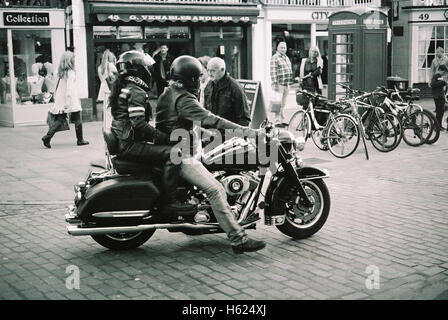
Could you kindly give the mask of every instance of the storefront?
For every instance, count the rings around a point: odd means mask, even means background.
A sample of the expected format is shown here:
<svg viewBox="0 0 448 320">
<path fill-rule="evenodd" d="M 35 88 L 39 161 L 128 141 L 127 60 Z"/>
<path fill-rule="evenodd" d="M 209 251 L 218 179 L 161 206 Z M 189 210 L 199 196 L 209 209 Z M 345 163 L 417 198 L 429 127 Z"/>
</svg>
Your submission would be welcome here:
<svg viewBox="0 0 448 320">
<path fill-rule="evenodd" d="M 272 55 L 276 50 L 275 46 L 278 40 L 282 39 L 286 40 L 288 48 L 287 54 L 291 61 L 294 73 L 298 73 L 302 58 L 308 57 L 308 52 L 311 46 L 317 46 L 324 61 L 324 69 L 323 83 L 327 83 L 326 73 L 328 49 L 328 18 L 331 13 L 336 12 L 339 8 L 331 7 L 300 7 L 291 5 L 274 7 L 270 6 L 264 8 L 262 16 L 259 22 L 255 27 L 260 35 L 264 34 L 265 39 L 271 39 L 262 44 L 258 44 L 257 50 L 262 50 L 263 54 L 253 63 L 264 67 L 255 69 L 255 79 L 265 79 L 264 83 L 264 87 L 270 88 L 269 63 Z"/>
<path fill-rule="evenodd" d="M 38 9 L 10 8 L 0 8 L 0 125 L 10 127 L 28 125 L 45 124 L 51 96 L 55 89 L 57 78 L 57 67 L 59 59 L 65 48 L 65 18 L 64 9 Z"/>
<path fill-rule="evenodd" d="M 168 45 L 168 52 L 173 58 L 186 54 L 198 57 L 207 55 L 211 57 L 218 56 L 225 60 L 228 72 L 235 78 L 252 79 L 252 24 L 256 23 L 259 10 L 255 3 L 242 3 L 225 5 L 221 4 L 199 2 L 195 4 L 166 3 L 160 4 L 144 4 L 138 1 L 88 1 L 89 5 L 86 9 L 87 51 L 89 62 L 89 97 L 97 97 L 99 86 L 97 68 L 101 62 L 101 57 L 105 49 L 109 49 L 117 57 L 123 52 L 132 49 L 142 50 L 151 55 L 163 44 Z"/>
<path fill-rule="evenodd" d="M 431 2 L 425 1 L 415 0 L 413 1 L 394 1 L 393 12 L 392 71 L 392 75 L 397 75 L 403 78 L 409 79 L 409 85 L 422 89 L 424 95 L 430 96 L 430 88 L 427 86 L 431 79 L 431 64 L 435 57 L 437 48 L 442 48 L 446 57 L 448 57 L 448 1 L 435 1 Z"/>
</svg>

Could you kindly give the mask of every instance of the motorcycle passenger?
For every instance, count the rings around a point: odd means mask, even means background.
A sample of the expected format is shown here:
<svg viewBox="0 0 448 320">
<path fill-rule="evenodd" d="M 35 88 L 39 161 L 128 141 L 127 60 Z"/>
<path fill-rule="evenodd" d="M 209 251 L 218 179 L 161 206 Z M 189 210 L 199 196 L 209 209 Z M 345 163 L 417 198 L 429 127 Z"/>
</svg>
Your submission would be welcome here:
<svg viewBox="0 0 448 320">
<path fill-rule="evenodd" d="M 118 155 L 120 159 L 148 164 L 163 165 L 163 192 L 165 205 L 161 212 L 168 212 L 174 210 L 192 210 L 193 206 L 180 203 L 175 197 L 175 193 L 180 173 L 180 165 L 174 165 L 170 160 L 170 154 L 172 147 L 168 146 L 169 140 L 169 135 L 157 130 L 148 123 L 151 113 L 151 108 L 148 97 L 151 82 L 150 61 L 144 54 L 137 51 L 128 51 L 121 55 L 117 63 L 117 68 L 119 75 L 113 86 L 110 98 L 110 104 L 113 118 L 111 126 L 111 130 L 119 140 L 119 151 Z"/>
<path fill-rule="evenodd" d="M 179 129 L 191 131 L 194 122 L 199 122 L 203 128 L 227 129 L 239 129 L 252 134 L 254 130 L 236 124 L 215 115 L 206 109 L 199 103 L 198 98 L 200 83 L 200 77 L 203 70 L 201 63 L 195 58 L 190 56 L 180 56 L 173 61 L 170 71 L 172 81 L 159 98 L 156 108 L 156 128 L 166 133 L 170 133 L 174 130 Z M 208 198 L 215 216 L 220 226 L 226 233 L 231 243 L 233 252 L 237 254 L 256 251 L 265 247 L 265 242 L 248 238 L 246 232 L 237 222 L 227 201 L 226 193 L 223 187 L 204 166 L 201 162 L 192 157 L 181 163 L 181 176 L 188 182 L 204 191 Z"/>
</svg>

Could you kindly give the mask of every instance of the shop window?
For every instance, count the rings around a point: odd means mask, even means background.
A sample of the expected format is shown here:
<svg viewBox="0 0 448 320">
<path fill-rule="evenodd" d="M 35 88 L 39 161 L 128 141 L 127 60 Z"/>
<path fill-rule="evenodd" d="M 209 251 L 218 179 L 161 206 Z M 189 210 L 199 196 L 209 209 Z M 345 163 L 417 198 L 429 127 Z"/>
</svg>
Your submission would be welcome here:
<svg viewBox="0 0 448 320">
<path fill-rule="evenodd" d="M 93 26 L 93 33 L 94 39 L 116 39 L 117 37 L 117 27 L 115 26 Z"/>
<path fill-rule="evenodd" d="M 118 29 L 117 39 L 143 39 L 142 28 L 139 26 L 119 26 Z"/>
<path fill-rule="evenodd" d="M 157 27 L 151 26 L 149 27 L 145 27 L 145 38 L 148 39 L 191 39 L 191 34 L 189 26 L 175 26 Z"/>
<path fill-rule="evenodd" d="M 425 26 L 427 25 L 417 27 L 418 50 L 417 61 L 417 83 L 428 83 L 431 79 L 431 66 L 436 54 L 436 49 L 440 47 L 444 50 L 444 55 L 448 57 L 448 26 Z"/>
<path fill-rule="evenodd" d="M 11 84 L 9 71 L 8 54 L 7 38 L 6 29 L 0 29 L 0 105 L 7 104 L 11 104 L 11 89 L 10 91 Z"/>
<path fill-rule="evenodd" d="M 52 57 L 51 42 L 51 31 L 47 30 L 12 30 L 13 49 L 14 72 L 16 87 L 16 98 L 18 104 L 41 104 L 50 102 L 51 93 L 54 93 L 57 79 L 57 70 L 54 70 Z"/>
<path fill-rule="evenodd" d="M 243 31 L 242 27 L 237 26 L 233 27 L 229 26 L 205 26 L 200 28 L 200 35 L 201 39 L 207 38 L 220 39 L 227 39 L 238 40 L 243 39 Z"/>
</svg>

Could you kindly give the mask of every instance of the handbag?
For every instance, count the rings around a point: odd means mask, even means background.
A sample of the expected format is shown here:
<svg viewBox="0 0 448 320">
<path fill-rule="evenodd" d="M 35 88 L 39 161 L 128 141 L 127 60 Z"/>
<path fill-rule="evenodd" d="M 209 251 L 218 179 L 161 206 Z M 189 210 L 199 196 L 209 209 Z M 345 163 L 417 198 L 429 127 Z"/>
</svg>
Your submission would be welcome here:
<svg viewBox="0 0 448 320">
<path fill-rule="evenodd" d="M 51 96 L 49 97 L 48 101 L 52 101 L 53 103 L 51 107 L 50 105 L 50 110 L 49 113 L 50 111 L 53 115 L 55 113 L 52 111 L 56 111 L 54 109 L 54 103 L 55 105 L 54 98 L 54 97 L 58 88 L 59 83 L 60 79 L 58 76 L 58 78 L 57 84 L 54 91 L 55 92 L 50 93 Z"/>
<path fill-rule="evenodd" d="M 282 98 L 282 94 L 280 92 L 274 91 L 273 91 L 270 98 L 270 112 L 275 113 L 279 113 L 281 109 Z"/>
<path fill-rule="evenodd" d="M 63 119 L 63 120 L 59 122 L 59 124 L 54 132 L 70 130 L 69 129 L 69 125 L 66 113 L 58 114 L 54 114 L 49 111 L 48 110 L 47 119 L 47 123 L 50 128 L 52 128 L 57 120 Z"/>
</svg>

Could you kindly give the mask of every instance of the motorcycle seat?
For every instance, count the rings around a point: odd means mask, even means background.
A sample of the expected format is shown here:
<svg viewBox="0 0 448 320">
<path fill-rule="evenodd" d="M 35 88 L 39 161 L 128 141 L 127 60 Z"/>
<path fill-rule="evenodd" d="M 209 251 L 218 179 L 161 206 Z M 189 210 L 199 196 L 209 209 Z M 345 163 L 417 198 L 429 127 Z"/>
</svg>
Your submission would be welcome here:
<svg viewBox="0 0 448 320">
<path fill-rule="evenodd" d="M 155 166 L 137 162 L 121 159 L 117 155 L 119 151 L 118 140 L 114 134 L 110 130 L 104 129 L 103 134 L 104 140 L 111 159 L 112 164 L 117 173 L 125 175 L 129 174 L 132 175 L 143 175 L 162 176 L 163 172 L 163 168 L 159 166 Z"/>
<path fill-rule="evenodd" d="M 125 174 L 136 175 L 150 175 L 156 177 L 161 177 L 163 173 L 163 168 L 159 166 L 148 165 L 143 163 L 120 159 L 119 157 L 113 157 L 111 160 L 114 168 L 117 172 L 117 173 L 125 175 Z"/>
</svg>

